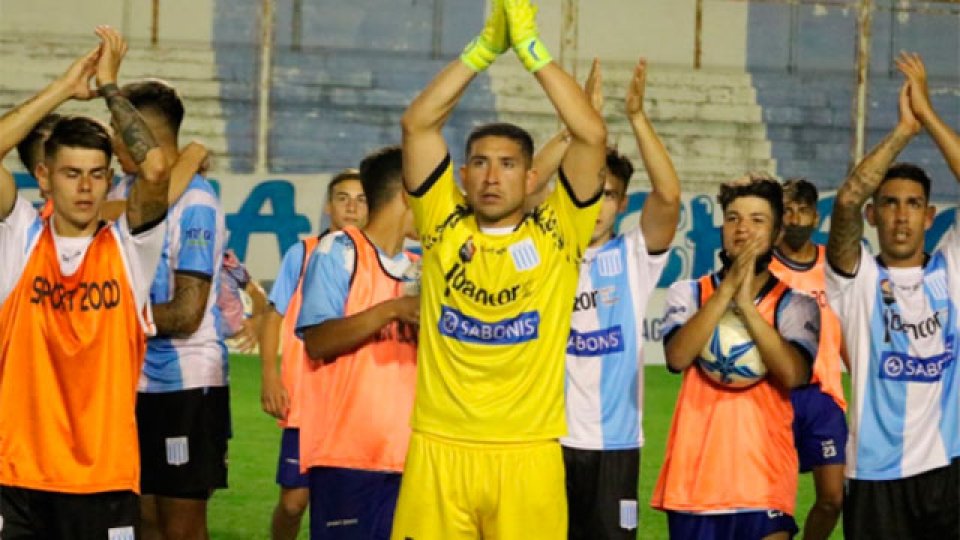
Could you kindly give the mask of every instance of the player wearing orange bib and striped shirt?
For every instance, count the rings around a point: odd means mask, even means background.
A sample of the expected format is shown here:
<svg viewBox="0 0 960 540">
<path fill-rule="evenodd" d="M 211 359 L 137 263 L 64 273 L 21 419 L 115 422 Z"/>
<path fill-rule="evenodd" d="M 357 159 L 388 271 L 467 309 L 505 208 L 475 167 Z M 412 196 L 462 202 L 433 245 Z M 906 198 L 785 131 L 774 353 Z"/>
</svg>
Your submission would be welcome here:
<svg viewBox="0 0 960 540">
<path fill-rule="evenodd" d="M 335 176 L 328 185 L 325 212 L 330 218 L 331 228 L 317 236 L 304 239 L 293 246 L 285 253 L 269 298 L 272 309 L 268 309 L 261 336 L 260 353 L 262 364 L 261 404 L 265 412 L 275 417 L 282 428 L 281 446 L 276 479 L 281 488 L 280 499 L 272 515 L 271 534 L 273 540 L 292 540 L 297 536 L 303 514 L 309 504 L 308 477 L 300 471 L 299 431 L 302 394 L 299 390 L 302 375 L 308 368 L 303 342 L 294 334 L 301 307 L 303 279 L 307 265 L 321 239 L 331 232 L 337 231 L 348 225 L 362 227 L 367 221 L 367 205 L 358 170 L 346 169 Z M 278 373 L 278 348 L 281 359 Z"/>
<path fill-rule="evenodd" d="M 423 248 L 422 306 L 413 430 L 392 537 L 401 540 L 498 538 L 502 540 L 567 538 L 567 514 L 562 453 L 557 439 L 567 432 L 564 414 L 564 360 L 580 263 L 596 224 L 603 181 L 606 135 L 604 123 L 577 82 L 551 60 L 538 36 L 533 7 L 528 0 L 495 0 L 485 28 L 457 60 L 445 67 L 407 109 L 402 120 L 404 178 Z M 558 185 L 547 200 L 526 214 L 523 205 L 538 176 L 532 166 L 533 142 L 528 132 L 508 123 L 477 127 L 467 139 L 465 164 L 459 170 L 465 194 L 457 187 L 453 163 L 441 130 L 472 80 L 512 44 L 518 56 L 545 91 L 570 133 L 571 141 L 560 169 Z"/>
<path fill-rule="evenodd" d="M 818 195 L 815 185 L 803 179 L 793 179 L 784 183 L 784 234 L 774 253 L 770 266 L 771 273 L 794 289 L 810 294 L 818 303 L 821 315 L 821 329 L 819 351 L 813 365 L 810 383 L 790 392 L 794 410 L 794 433 L 801 473 L 812 471 L 816 489 L 816 500 L 803 527 L 805 540 L 827 539 L 837 523 L 843 503 L 845 449 L 848 433 L 845 415 L 846 405 L 843 392 L 841 371 L 842 337 L 839 321 L 827 303 L 825 288 L 825 247 L 813 243 L 810 238 L 818 221 L 817 205 Z"/>
<path fill-rule="evenodd" d="M 778 182 L 767 178 L 752 178 L 722 185 L 718 199 L 723 210 L 722 247 L 723 270 L 699 279 L 674 283 L 668 291 L 664 346 L 668 369 L 684 373 L 667 443 L 666 457 L 653 495 L 652 506 L 667 512 L 671 539 L 785 539 L 797 531 L 793 515 L 797 485 L 797 456 L 793 440 L 790 389 L 808 382 L 811 362 L 816 355 L 819 332 L 819 311 L 813 298 L 795 292 L 771 275 L 767 267 L 775 238 L 779 235 L 783 211 L 782 191 Z M 721 369 L 728 369 L 738 355 L 755 349 L 768 374 L 748 388 L 729 388 L 709 378 L 700 364 L 708 343 L 716 343 L 729 315 L 745 328 L 747 341 L 735 345 L 728 354 L 711 344 L 710 349 Z"/>
<path fill-rule="evenodd" d="M 297 324 L 312 364 L 301 380 L 300 451 L 301 471 L 309 470 L 311 539 L 318 540 L 352 539 L 386 540 L 389 536 L 410 434 L 410 422 L 416 373 L 417 327 L 421 300 L 414 294 L 417 256 L 402 249 L 405 237 L 413 235 L 413 218 L 402 185 L 401 151 L 395 146 L 373 152 L 360 163 L 360 173 L 369 208 L 369 221 L 363 230 L 350 226 L 323 239 L 312 255 L 303 282 L 303 300 Z"/>
<path fill-rule="evenodd" d="M 66 117 L 57 122 L 44 145 L 44 158 L 36 171 L 41 189 L 53 202 L 52 217 L 42 219 L 30 203 L 18 196 L 11 175 L 0 168 L 0 253 L 3 266 L 0 277 L 0 406 L 0 509 L 4 538 L 133 538 L 138 517 L 139 457 L 134 407 L 137 383 L 145 348 L 145 334 L 153 329 L 147 318 L 148 289 L 162 249 L 169 169 L 150 130 L 130 103 L 119 94 L 115 78 L 127 45 L 117 31 L 99 26 L 100 47 L 74 63 L 66 73 L 39 94 L 0 119 L 0 154 L 6 153 L 45 115 L 69 98 L 88 99 L 95 94 L 88 84 L 94 75 L 116 125 L 141 168 L 126 214 L 113 224 L 99 221 L 100 209 L 113 176 L 109 165 L 112 153 L 110 135 L 98 121 L 82 117 Z"/>
</svg>

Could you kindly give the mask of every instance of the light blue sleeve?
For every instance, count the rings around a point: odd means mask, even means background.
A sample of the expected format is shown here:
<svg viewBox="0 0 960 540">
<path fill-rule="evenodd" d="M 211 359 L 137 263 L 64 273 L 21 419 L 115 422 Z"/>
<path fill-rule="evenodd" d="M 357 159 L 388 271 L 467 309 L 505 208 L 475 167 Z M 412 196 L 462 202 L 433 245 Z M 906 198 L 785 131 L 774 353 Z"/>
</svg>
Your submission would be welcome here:
<svg viewBox="0 0 960 540">
<path fill-rule="evenodd" d="M 210 206 L 202 204 L 195 204 L 186 208 L 180 218 L 180 247 L 175 270 L 213 276 L 217 267 L 220 263 L 216 256 L 217 220 L 216 209 Z"/>
<path fill-rule="evenodd" d="M 285 315 L 298 283 L 304 262 L 304 241 L 299 241 L 289 248 L 282 259 L 279 271 L 270 292 L 269 301 L 280 315 Z"/>
<path fill-rule="evenodd" d="M 302 304 L 297 323 L 297 335 L 301 337 L 305 328 L 320 324 L 329 319 L 342 318 L 345 312 L 345 305 L 349 292 L 352 270 L 354 263 L 354 248 L 349 236 L 339 235 L 333 239 L 330 250 L 316 249 L 311 257 L 304 276 Z"/>
<path fill-rule="evenodd" d="M 813 297 L 791 290 L 779 305 L 776 319 L 778 332 L 788 341 L 799 347 L 808 355 L 811 362 L 816 357 L 818 352 L 820 331 L 820 310 L 816 301 Z"/>
</svg>

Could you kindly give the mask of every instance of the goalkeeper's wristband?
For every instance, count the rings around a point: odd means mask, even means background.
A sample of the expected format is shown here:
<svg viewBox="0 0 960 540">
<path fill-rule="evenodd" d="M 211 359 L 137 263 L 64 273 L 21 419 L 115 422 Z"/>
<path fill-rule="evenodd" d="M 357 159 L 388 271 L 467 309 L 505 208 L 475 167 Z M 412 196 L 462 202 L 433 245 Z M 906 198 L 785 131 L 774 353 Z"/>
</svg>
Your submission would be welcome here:
<svg viewBox="0 0 960 540">
<path fill-rule="evenodd" d="M 536 35 L 524 41 L 515 45 L 514 49 L 520 61 L 529 72 L 535 73 L 554 60 L 540 38 Z"/>
<path fill-rule="evenodd" d="M 479 73 L 485 70 L 495 61 L 499 54 L 491 49 L 479 35 L 464 47 L 460 57 L 461 61 L 472 70 Z"/>
</svg>

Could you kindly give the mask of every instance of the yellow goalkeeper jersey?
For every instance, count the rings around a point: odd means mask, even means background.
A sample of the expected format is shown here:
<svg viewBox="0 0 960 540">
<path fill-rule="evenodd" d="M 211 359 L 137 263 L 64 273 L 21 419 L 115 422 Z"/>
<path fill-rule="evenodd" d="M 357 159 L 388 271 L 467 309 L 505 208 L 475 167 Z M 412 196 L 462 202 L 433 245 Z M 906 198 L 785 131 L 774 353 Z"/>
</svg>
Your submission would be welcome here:
<svg viewBox="0 0 960 540">
<path fill-rule="evenodd" d="M 499 236 L 482 232 L 455 181 L 449 155 L 410 200 L 423 247 L 422 293 L 416 393 L 412 429 L 463 441 L 516 442 L 558 438 L 566 433 L 564 413 L 564 360 L 581 256 L 592 235 L 599 209 L 600 194 L 585 203 L 577 203 L 561 170 L 559 184 L 547 201 L 526 216 L 513 232 Z"/>
</svg>

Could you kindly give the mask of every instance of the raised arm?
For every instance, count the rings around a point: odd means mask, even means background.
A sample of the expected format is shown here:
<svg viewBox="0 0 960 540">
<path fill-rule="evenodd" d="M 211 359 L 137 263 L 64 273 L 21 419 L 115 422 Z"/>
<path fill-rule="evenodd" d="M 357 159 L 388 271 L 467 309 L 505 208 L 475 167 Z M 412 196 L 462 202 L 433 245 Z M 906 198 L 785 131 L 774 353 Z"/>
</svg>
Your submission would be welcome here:
<svg viewBox="0 0 960 540">
<path fill-rule="evenodd" d="M 112 124 L 124 142 L 139 169 L 138 176 L 130 192 L 126 210 L 129 226 L 133 230 L 162 219 L 166 214 L 170 168 L 155 138 L 140 115 L 127 98 L 122 96 L 117 85 L 117 75 L 122 59 L 128 48 L 126 41 L 116 30 L 107 26 L 98 26 L 95 32 L 102 40 L 101 53 L 97 67 L 96 75 L 99 92 L 105 99 L 112 116 Z"/>
<path fill-rule="evenodd" d="M 527 198 L 526 205 L 528 209 L 538 206 L 547 198 L 550 192 L 549 186 L 569 148 L 572 138 L 568 129 L 563 128 L 542 147 L 534 157 L 533 168 L 538 172 L 537 183 Z M 599 60 L 595 58 L 592 64 L 590 72 L 584 85 L 584 90 L 589 97 L 595 110 L 602 116 L 604 101 L 602 90 L 602 77 Z"/>
<path fill-rule="evenodd" d="M 912 112 L 935 141 L 956 179 L 960 182 L 960 136 L 944 122 L 934 109 L 930 100 L 925 66 L 919 54 L 901 53 L 896 63 L 900 71 L 905 75 L 909 87 L 908 92 Z"/>
<path fill-rule="evenodd" d="M 900 117 L 897 125 L 853 170 L 838 190 L 831 216 L 831 223 L 827 248 L 827 260 L 834 269 L 849 275 L 855 274 L 859 266 L 861 252 L 860 244 L 863 233 L 863 224 L 862 207 L 877 189 L 891 163 L 922 127 L 910 108 L 909 83 L 904 83 L 899 96 Z"/>
<path fill-rule="evenodd" d="M 410 104 L 401 119 L 404 183 L 407 191 L 416 192 L 449 151 L 442 136 L 442 129 L 455 107 L 476 75 L 487 68 L 499 55 L 506 51 L 509 46 L 505 16 L 501 0 L 492 0 L 490 14 L 481 33 L 466 46 L 459 59 L 447 65 Z"/>
<path fill-rule="evenodd" d="M 638 144 L 643 163 L 651 183 L 651 191 L 644 204 L 640 220 L 640 225 L 647 248 L 650 252 L 660 252 L 668 249 L 673 240 L 679 219 L 680 209 L 680 183 L 671 159 L 662 142 L 657 135 L 643 108 L 646 79 L 646 60 L 642 57 L 636 66 L 626 94 L 625 103 L 626 112 Z"/>
<path fill-rule="evenodd" d="M 67 99 L 87 100 L 96 95 L 89 84 L 94 75 L 101 50 L 99 46 L 73 62 L 65 73 L 31 98 L 10 110 L 0 118 L 0 162 L 30 131 L 42 118 L 54 110 Z M 16 199 L 17 192 L 14 180 L 10 172 L 0 163 L 0 220 L 6 219 L 12 210 Z"/>
</svg>

